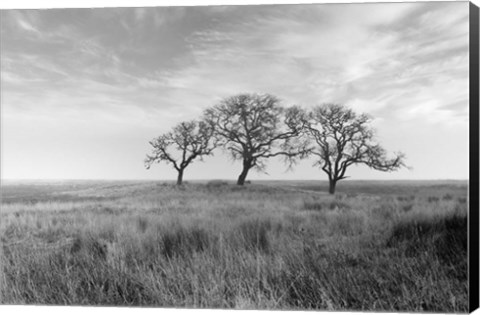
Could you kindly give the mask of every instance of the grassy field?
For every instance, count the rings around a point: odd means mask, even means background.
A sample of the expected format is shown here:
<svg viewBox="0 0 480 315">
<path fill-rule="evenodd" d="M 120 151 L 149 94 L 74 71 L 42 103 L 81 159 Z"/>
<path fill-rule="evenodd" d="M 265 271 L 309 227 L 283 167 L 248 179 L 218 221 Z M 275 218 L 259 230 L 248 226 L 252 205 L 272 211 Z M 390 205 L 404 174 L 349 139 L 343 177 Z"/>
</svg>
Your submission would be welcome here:
<svg viewBox="0 0 480 315">
<path fill-rule="evenodd" d="M 67 182 L 7 182 L 3 184 L 0 223 L 1 250 L 0 257 L 0 303 L 8 304 L 139 305 L 174 307 L 262 309 L 294 309 L 467 312 L 467 183 L 460 181 L 398 182 L 346 181 L 339 184 L 337 196 L 328 196 L 326 182 L 264 181 L 241 187 L 221 181 L 191 182 L 182 187 L 160 182 L 130 182 L 71 181 Z"/>
</svg>

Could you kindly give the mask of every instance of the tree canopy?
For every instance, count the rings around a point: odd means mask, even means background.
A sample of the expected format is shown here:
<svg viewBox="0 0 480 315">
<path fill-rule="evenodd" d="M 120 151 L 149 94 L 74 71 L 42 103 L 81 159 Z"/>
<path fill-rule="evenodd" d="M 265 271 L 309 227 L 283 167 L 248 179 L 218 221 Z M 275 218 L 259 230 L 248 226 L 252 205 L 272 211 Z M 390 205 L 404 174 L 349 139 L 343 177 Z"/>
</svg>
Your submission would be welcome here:
<svg viewBox="0 0 480 315">
<path fill-rule="evenodd" d="M 381 145 L 376 142 L 374 129 L 370 125 L 372 119 L 369 115 L 363 114 L 358 114 L 345 106 L 336 104 L 325 104 L 316 107 L 305 116 L 305 126 L 308 133 L 314 141 L 315 145 L 311 153 L 318 158 L 316 163 L 328 176 L 330 184 L 329 193 L 334 194 L 337 181 L 347 178 L 346 171 L 348 167 L 354 164 L 363 164 L 373 169 L 381 171 L 394 171 L 404 166 L 404 153 L 396 153 L 394 157 L 388 159 L 386 150 Z"/>
<path fill-rule="evenodd" d="M 304 131 L 303 127 L 302 112 L 298 107 L 283 108 L 278 98 L 268 94 L 240 94 L 222 100 L 219 104 L 205 111 L 205 119 L 214 129 L 215 135 L 234 160 L 241 160 L 243 164 L 243 169 L 237 180 L 237 185 L 243 185 L 250 169 L 255 168 L 264 172 L 266 159 L 277 156 L 283 156 L 290 165 L 298 158 L 305 157 L 308 153 L 306 141 L 299 138 Z"/>
<path fill-rule="evenodd" d="M 177 185 L 181 185 L 183 180 L 184 169 L 191 164 L 197 158 L 203 159 L 202 156 L 211 155 L 216 143 L 213 137 L 213 130 L 210 125 L 202 121 L 191 120 L 193 121 L 183 122 L 175 126 L 172 131 L 158 137 L 149 142 L 153 149 L 152 155 L 147 155 L 145 161 L 145 165 L 148 170 L 154 162 L 158 163 L 164 161 L 171 164 L 178 171 L 177 181 Z"/>
</svg>

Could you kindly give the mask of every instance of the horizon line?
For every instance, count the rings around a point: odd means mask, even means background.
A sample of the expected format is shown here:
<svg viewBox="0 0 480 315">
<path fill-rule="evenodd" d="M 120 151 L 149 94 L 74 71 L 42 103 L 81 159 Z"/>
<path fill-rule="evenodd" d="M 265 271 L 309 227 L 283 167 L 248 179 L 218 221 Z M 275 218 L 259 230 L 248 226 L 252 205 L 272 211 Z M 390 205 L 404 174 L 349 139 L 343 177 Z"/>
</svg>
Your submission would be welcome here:
<svg viewBox="0 0 480 315">
<path fill-rule="evenodd" d="M 129 178 L 119 179 L 97 178 L 27 178 L 1 178 L 0 181 L 135 181 L 158 182 L 173 182 L 177 179 L 141 179 Z M 434 179 L 430 178 L 410 179 L 373 179 L 357 178 L 355 179 L 349 178 L 347 179 L 341 180 L 342 182 L 351 181 L 469 181 L 469 178 L 458 179 L 450 178 L 438 178 Z M 321 182 L 323 181 L 328 182 L 328 179 L 252 179 L 248 180 L 247 181 L 255 182 L 276 181 L 317 181 Z M 235 183 L 236 179 L 215 178 L 205 179 L 200 179 L 187 179 L 182 182 L 187 183 L 193 181 L 231 181 Z"/>
</svg>

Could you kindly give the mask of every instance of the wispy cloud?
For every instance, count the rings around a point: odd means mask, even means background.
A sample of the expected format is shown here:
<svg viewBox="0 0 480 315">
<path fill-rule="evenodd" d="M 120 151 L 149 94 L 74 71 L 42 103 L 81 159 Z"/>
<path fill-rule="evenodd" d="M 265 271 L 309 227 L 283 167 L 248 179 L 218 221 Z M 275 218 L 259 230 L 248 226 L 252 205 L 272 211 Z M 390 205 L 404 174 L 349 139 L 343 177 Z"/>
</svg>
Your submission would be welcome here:
<svg viewBox="0 0 480 315">
<path fill-rule="evenodd" d="M 410 4 L 373 4 L 349 6 L 301 6 L 288 10 L 288 14 L 274 10 L 266 17 L 250 19 L 237 28 L 229 30 L 211 30 L 194 33 L 189 39 L 192 44 L 195 64 L 180 70 L 169 80 L 173 86 L 208 91 L 208 95 L 222 96 L 240 90 L 266 90 L 281 95 L 290 102 L 298 102 L 310 105 L 322 102 L 345 102 L 367 111 L 386 109 L 396 111 L 398 116 L 414 111 L 425 99 L 434 100 L 438 106 L 424 106 L 431 109 L 423 113 L 433 122 L 454 122 L 451 117 L 444 121 L 444 112 L 439 108 L 449 103 L 455 103 L 466 96 L 467 90 L 468 27 L 466 6 L 461 10 L 451 11 L 452 5 Z M 467 103 L 457 109 L 464 112 Z M 406 92 L 411 95 L 405 100 Z"/>
</svg>

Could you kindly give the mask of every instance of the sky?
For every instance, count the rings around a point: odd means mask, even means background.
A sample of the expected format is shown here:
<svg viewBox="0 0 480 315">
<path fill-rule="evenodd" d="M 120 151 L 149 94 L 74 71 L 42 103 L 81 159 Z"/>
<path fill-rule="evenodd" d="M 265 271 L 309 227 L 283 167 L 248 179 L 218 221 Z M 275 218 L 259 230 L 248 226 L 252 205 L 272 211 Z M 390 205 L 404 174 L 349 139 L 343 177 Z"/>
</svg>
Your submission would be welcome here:
<svg viewBox="0 0 480 315">
<path fill-rule="evenodd" d="M 1 11 L 1 178 L 9 179 L 174 179 L 177 173 L 169 164 L 156 164 L 147 171 L 142 161 L 151 150 L 148 141 L 168 131 L 179 122 L 198 118 L 204 110 L 225 98 L 240 93 L 270 93 L 281 99 L 283 106 L 298 105 L 308 108 L 325 103 L 340 103 L 373 116 L 378 140 L 390 152 L 404 151 L 409 168 L 390 173 L 374 171 L 364 166 L 352 167 L 346 173 L 353 179 L 469 179 L 468 116 L 468 2 L 429 2 L 425 3 L 400 3 L 226 6 L 17 10 Z M 241 162 L 231 160 L 225 152 L 217 149 L 214 156 L 195 162 L 186 169 L 184 179 L 235 179 L 241 171 Z M 308 159 L 300 162 L 289 172 L 281 160 L 270 159 L 265 173 L 251 172 L 249 179 L 327 179 L 326 175 Z"/>
</svg>

